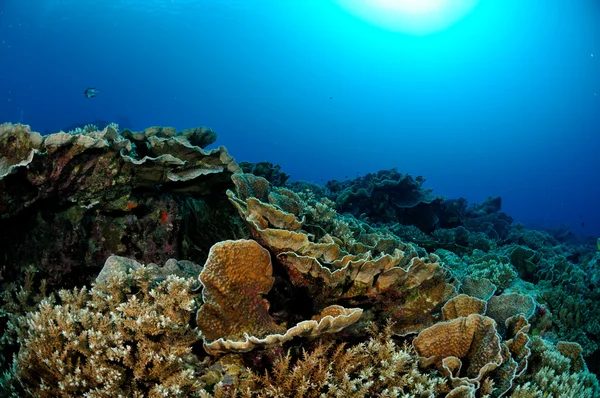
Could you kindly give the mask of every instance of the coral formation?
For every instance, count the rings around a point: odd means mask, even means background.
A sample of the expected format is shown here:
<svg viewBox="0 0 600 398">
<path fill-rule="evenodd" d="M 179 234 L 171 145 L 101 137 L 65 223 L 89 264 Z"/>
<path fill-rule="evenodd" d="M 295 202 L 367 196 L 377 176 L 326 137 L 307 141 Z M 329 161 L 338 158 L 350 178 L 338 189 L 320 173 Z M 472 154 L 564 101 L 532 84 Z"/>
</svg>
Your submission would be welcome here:
<svg viewBox="0 0 600 398">
<path fill-rule="evenodd" d="M 274 165 L 270 162 L 260 162 L 256 163 L 244 162 L 240 162 L 239 165 L 243 172 L 248 174 L 252 174 L 256 176 L 262 177 L 266 179 L 275 186 L 284 186 L 291 175 L 281 171 L 281 165 Z"/>
<path fill-rule="evenodd" d="M 377 396 L 382 397 L 415 396 L 438 396 L 447 391 L 444 378 L 422 373 L 418 366 L 418 359 L 409 345 L 400 346 L 392 340 L 391 327 L 381 331 L 376 329 L 372 331 L 373 336 L 366 342 L 348 348 L 343 344 L 320 343 L 309 351 L 303 350 L 301 357 L 294 363 L 290 352 L 278 360 L 271 371 L 263 375 L 255 375 L 253 389 L 259 393 L 251 396 L 264 397 L 270 396 L 283 397 L 336 397 L 340 396 L 362 398 Z"/>
<path fill-rule="evenodd" d="M 301 322 L 288 330 L 275 322 L 268 312 L 270 304 L 262 296 L 268 293 L 273 284 L 271 259 L 268 251 L 252 240 L 241 240 L 237 241 L 223 241 L 212 246 L 206 265 L 200 274 L 200 280 L 203 286 L 203 304 L 197 314 L 197 324 L 204 334 L 205 348 L 208 353 L 249 351 L 257 347 L 266 347 L 280 345 L 296 336 L 306 336 L 315 337 L 324 333 L 334 333 L 356 322 L 363 313 L 360 308 L 348 309 L 338 306 L 329 306 L 311 320 Z"/>
<path fill-rule="evenodd" d="M 22 125 L 0 124 L 0 212 L 1 356 L 0 396 L 284 397 L 373 397 L 599 397 L 597 351 L 600 334 L 600 256 L 593 241 L 576 242 L 563 231 L 530 231 L 501 211 L 501 199 L 494 196 L 479 204 L 437 196 L 423 186 L 424 179 L 388 170 L 346 181 L 331 181 L 325 185 L 288 180 L 289 176 L 269 162 L 236 164 L 224 147 L 206 150 L 216 139 L 216 133 L 204 127 L 180 131 L 167 127 L 152 127 L 136 133 L 105 122 L 103 129 L 85 123 L 69 131 L 43 136 Z"/>
<path fill-rule="evenodd" d="M 138 133 L 128 131 L 118 132 L 115 125 L 109 125 L 101 131 L 64 133 L 43 136 L 22 125 L 2 124 L 0 130 L 0 237 L 6 244 L 4 250 L 6 273 L 17 275 L 20 268 L 33 264 L 44 272 L 49 284 L 69 287 L 89 282 L 110 254 L 133 256 L 139 261 L 163 263 L 171 257 L 179 257 L 195 250 L 199 255 L 190 259 L 202 263 L 213 242 L 198 236 L 191 245 L 189 240 L 197 236 L 192 229 L 213 225 L 219 229 L 221 237 L 228 238 L 245 235 L 236 231 L 241 228 L 231 216 L 232 209 L 221 199 L 225 190 L 232 185 L 230 178 L 239 168 L 223 146 L 209 151 L 200 148 L 215 139 L 214 131 L 202 128 L 176 132 L 171 128 L 150 128 Z M 194 217 L 197 223 L 189 225 L 186 212 L 190 203 L 202 203 L 210 209 L 205 218 Z M 21 247 L 21 242 L 29 242 L 26 249 Z M 69 279 L 73 284 L 64 284 Z"/>
<path fill-rule="evenodd" d="M 428 366 L 435 365 L 445 376 L 449 377 L 455 387 L 465 383 L 478 385 L 488 373 L 492 371 L 502 364 L 502 360 L 500 340 L 495 327 L 495 322 L 490 318 L 476 314 L 472 314 L 465 317 L 461 317 L 448 321 L 439 323 L 424 330 L 414 339 L 413 344 L 421 359 L 422 366 Z M 462 369 L 462 362 L 466 364 Z"/>
<path fill-rule="evenodd" d="M 195 308 L 194 279 L 169 275 L 163 280 L 157 267 L 147 267 L 125 259 L 110 258 L 100 280 L 90 289 L 60 290 L 58 301 L 52 298 L 43 299 L 37 311 L 26 314 L 27 327 L 19 338 L 21 349 L 16 357 L 13 371 L 16 381 L 25 392 L 37 397 L 80 396 L 187 396 L 202 389 L 195 370 L 200 361 L 191 353 L 191 345 L 201 338 L 199 331 L 190 327 L 189 320 Z"/>
<path fill-rule="evenodd" d="M 275 205 L 263 202 L 254 196 L 241 199 L 256 188 L 249 189 L 247 177 L 234 177 L 235 180 L 244 183 L 237 190 L 241 197 L 228 190 L 229 198 L 246 222 L 254 237 L 277 256 L 277 260 L 284 266 L 292 283 L 309 291 L 318 307 L 338 303 L 343 300 L 354 305 L 370 303 L 372 312 L 381 318 L 391 317 L 395 322 L 396 332 L 402 334 L 414 333 L 434 323 L 440 316 L 441 305 L 455 294 L 455 288 L 447 282 L 445 269 L 440 266 L 436 256 L 418 257 L 412 247 L 398 240 L 386 240 L 385 236 L 372 237 L 372 249 L 376 248 L 381 240 L 385 241 L 386 250 L 372 250 L 367 246 L 354 240 L 345 242 L 327 233 L 315 242 L 312 235 L 303 230 L 304 217 L 300 220 L 292 213 L 287 213 Z"/>
<path fill-rule="evenodd" d="M 356 179 L 346 186 L 342 185 L 337 190 L 335 184 L 328 184 L 335 196 L 336 207 L 342 212 L 348 212 L 356 216 L 362 216 L 374 222 L 395 219 L 404 224 L 414 225 L 425 231 L 432 231 L 440 219 L 436 213 L 436 208 L 441 206 L 441 198 L 431 195 L 431 189 L 422 188 L 425 179 L 421 176 L 414 178 L 406 174 L 400 174 L 396 169 L 384 171 L 375 174 L 368 174 L 364 177 Z"/>
<path fill-rule="evenodd" d="M 448 320 L 467 316 L 473 314 L 485 315 L 487 307 L 487 302 L 478 298 L 469 296 L 465 294 L 461 294 L 454 297 L 446 302 L 442 309 L 443 319 Z"/>
</svg>

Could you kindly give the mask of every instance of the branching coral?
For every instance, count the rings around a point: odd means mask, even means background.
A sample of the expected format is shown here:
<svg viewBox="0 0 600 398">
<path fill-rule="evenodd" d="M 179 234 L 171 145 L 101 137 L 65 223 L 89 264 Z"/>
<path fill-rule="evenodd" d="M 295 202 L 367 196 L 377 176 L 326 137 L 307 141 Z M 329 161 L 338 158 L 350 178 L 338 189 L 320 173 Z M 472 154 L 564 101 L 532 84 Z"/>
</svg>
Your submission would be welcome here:
<svg viewBox="0 0 600 398">
<path fill-rule="evenodd" d="M 38 397 L 78 396 L 101 397 L 115 396 L 150 397 L 174 396 L 185 397 L 201 392 L 201 385 L 196 378 L 197 358 L 191 352 L 191 346 L 202 337 L 198 330 L 189 327 L 189 320 L 195 308 L 195 296 L 191 291 L 196 281 L 171 275 L 161 280 L 157 278 L 157 268 L 141 266 L 115 268 L 91 289 L 60 290 L 58 300 L 49 298 L 42 301 L 38 310 L 27 315 L 27 331 L 19 337 L 21 348 L 15 359 L 14 371 L 19 382 L 26 392 Z"/>
<path fill-rule="evenodd" d="M 365 398 L 370 397 L 401 397 L 434 396 L 449 391 L 444 378 L 437 375 L 422 373 L 418 367 L 418 359 L 409 345 L 399 345 L 392 339 L 392 328 L 388 326 L 382 332 L 375 328 L 371 329 L 372 337 L 366 342 L 348 347 L 343 344 L 320 343 L 310 350 L 303 350 L 300 359 L 295 361 L 290 353 L 280 358 L 271 370 L 262 375 L 254 373 L 251 397 L 296 397 L 300 398 L 337 397 Z"/>
<path fill-rule="evenodd" d="M 578 348 L 579 355 L 574 355 L 577 351 L 574 344 L 558 343 L 556 347 L 540 338 L 534 337 L 531 342 L 532 356 L 530 360 L 530 366 L 520 380 L 520 385 L 515 388 L 510 398 L 538 398 L 547 397 L 576 398 L 585 397 L 596 398 L 600 397 L 600 386 L 596 377 L 587 370 L 581 358 L 581 347 Z M 567 350 L 567 356 L 560 352 L 561 346 L 563 350 Z"/>
</svg>

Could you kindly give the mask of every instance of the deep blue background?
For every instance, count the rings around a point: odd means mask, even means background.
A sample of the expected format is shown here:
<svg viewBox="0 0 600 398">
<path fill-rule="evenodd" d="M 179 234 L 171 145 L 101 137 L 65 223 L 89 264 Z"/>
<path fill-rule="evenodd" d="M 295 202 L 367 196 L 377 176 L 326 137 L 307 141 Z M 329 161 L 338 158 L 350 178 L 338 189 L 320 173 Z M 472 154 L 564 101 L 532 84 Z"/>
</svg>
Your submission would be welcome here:
<svg viewBox="0 0 600 398">
<path fill-rule="evenodd" d="M 346 13 L 331 0 L 108 0 L 0 0 L 0 121 L 29 123 L 35 131 L 55 131 L 72 124 L 100 119 L 118 122 L 123 127 L 141 129 L 155 124 L 183 128 L 205 125 L 219 132 L 218 144 L 226 145 L 236 160 L 277 162 L 296 179 L 317 181 L 350 177 L 391 167 L 424 177 L 435 193 L 479 202 L 491 195 L 502 195 L 504 210 L 523 223 L 570 226 L 577 234 L 600 236 L 600 0 L 485 0 L 464 20 L 439 34 L 418 37 L 385 31 Z M 83 90 L 90 85 L 102 90 L 96 98 L 85 100 Z"/>
</svg>

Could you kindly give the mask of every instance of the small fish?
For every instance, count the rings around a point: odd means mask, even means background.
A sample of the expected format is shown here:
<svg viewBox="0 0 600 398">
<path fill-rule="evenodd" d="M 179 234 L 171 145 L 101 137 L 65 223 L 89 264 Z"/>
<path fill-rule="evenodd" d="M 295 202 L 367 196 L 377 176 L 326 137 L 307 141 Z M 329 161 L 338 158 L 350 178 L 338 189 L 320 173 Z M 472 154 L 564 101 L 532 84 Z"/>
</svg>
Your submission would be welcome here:
<svg viewBox="0 0 600 398">
<path fill-rule="evenodd" d="M 582 221 L 581 223 L 581 227 L 584 227 L 585 226 L 585 222 Z"/>
<path fill-rule="evenodd" d="M 92 98 L 96 96 L 99 92 L 100 91 L 96 88 L 90 87 L 84 91 L 84 96 L 87 98 Z"/>
<path fill-rule="evenodd" d="M 162 224 L 165 224 L 168 220 L 168 213 L 164 210 L 161 209 L 160 212 L 160 220 Z"/>
</svg>

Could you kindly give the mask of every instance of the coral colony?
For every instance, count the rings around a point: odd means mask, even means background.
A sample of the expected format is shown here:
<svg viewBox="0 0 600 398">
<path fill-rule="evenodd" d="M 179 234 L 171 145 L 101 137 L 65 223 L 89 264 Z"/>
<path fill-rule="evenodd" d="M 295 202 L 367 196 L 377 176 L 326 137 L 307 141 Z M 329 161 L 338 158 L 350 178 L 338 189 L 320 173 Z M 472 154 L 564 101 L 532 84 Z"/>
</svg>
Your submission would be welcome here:
<svg viewBox="0 0 600 398">
<path fill-rule="evenodd" d="M 564 235 L 528 230 L 501 211 L 500 197 L 469 206 L 464 199 L 446 199 L 421 186 L 425 180 L 390 170 L 324 185 L 288 181 L 289 176 L 268 162 L 238 164 L 223 146 L 210 150 L 204 149 L 216 140 L 216 134 L 206 127 L 181 131 L 157 126 L 135 133 L 112 124 L 99 131 L 95 126 L 43 136 L 22 125 L 0 125 L 0 277 L 2 285 L 1 397 L 599 397 L 597 376 L 600 329 L 600 256 L 595 243 L 577 244 Z"/>
</svg>

